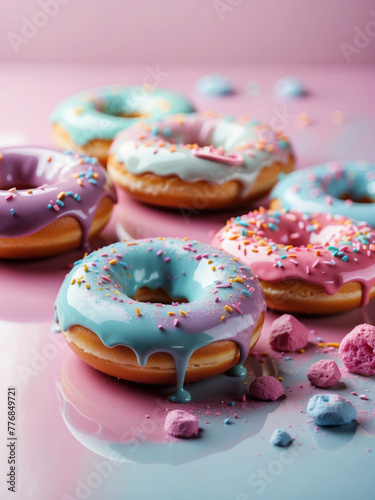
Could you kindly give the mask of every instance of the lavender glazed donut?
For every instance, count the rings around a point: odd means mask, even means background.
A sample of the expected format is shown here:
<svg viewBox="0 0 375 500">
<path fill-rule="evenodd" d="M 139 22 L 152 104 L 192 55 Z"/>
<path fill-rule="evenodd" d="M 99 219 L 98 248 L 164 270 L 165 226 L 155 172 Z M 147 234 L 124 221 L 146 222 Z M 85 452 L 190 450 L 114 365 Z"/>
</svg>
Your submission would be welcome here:
<svg viewBox="0 0 375 500">
<path fill-rule="evenodd" d="M 116 198 L 114 187 L 105 169 L 98 164 L 96 159 L 48 149 L 31 147 L 4 148 L 0 150 L 0 258 L 29 258 L 55 255 L 81 246 L 86 248 L 89 238 L 99 233 L 108 221 Z"/>
<path fill-rule="evenodd" d="M 171 116 L 152 124 L 138 123 L 119 134 L 110 148 L 107 168 L 115 183 L 136 198 L 149 204 L 182 209 L 217 209 L 243 205 L 247 202 L 267 194 L 277 181 L 278 174 L 289 172 L 294 169 L 294 157 L 292 149 L 284 134 L 247 117 L 224 116 L 218 113 L 206 112 L 197 114 Z"/>
<path fill-rule="evenodd" d="M 214 237 L 213 245 L 232 254 L 249 266 L 259 279 L 262 285 L 268 306 L 281 311 L 314 314 L 327 314 L 345 311 L 366 304 L 375 297 L 375 230 L 366 224 L 358 224 L 345 217 L 326 214 L 305 215 L 299 212 L 286 212 L 282 210 L 269 210 L 261 209 L 239 217 L 233 218 Z"/>
<path fill-rule="evenodd" d="M 189 401 L 190 395 L 183 387 L 183 383 L 196 381 L 232 369 L 234 374 L 240 375 L 246 373 L 242 365 L 259 336 L 264 317 L 265 303 L 261 286 L 249 269 L 230 255 L 205 244 L 185 240 L 160 238 L 116 243 L 94 252 L 76 264 L 61 286 L 56 302 L 56 318 L 71 348 L 87 363 L 105 373 L 131 381 L 153 384 L 177 384 L 177 389 L 171 400 L 182 402 Z"/>
</svg>

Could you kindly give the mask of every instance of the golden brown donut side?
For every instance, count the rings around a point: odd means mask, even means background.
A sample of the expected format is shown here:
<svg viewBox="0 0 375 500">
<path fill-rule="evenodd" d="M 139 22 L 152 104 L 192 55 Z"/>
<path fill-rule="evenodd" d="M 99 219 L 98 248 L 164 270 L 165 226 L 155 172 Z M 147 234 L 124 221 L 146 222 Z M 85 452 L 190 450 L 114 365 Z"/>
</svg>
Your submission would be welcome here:
<svg viewBox="0 0 375 500">
<path fill-rule="evenodd" d="M 89 365 L 109 375 L 131 381 L 152 384 L 176 384 L 176 374 L 174 360 L 170 354 L 161 352 L 152 354 L 144 367 L 140 366 L 133 350 L 125 346 L 106 347 L 95 333 L 84 327 L 76 325 L 63 333 L 66 338 L 71 349 Z M 219 341 L 200 348 L 194 352 L 189 361 L 185 378 L 186 384 L 213 376 L 228 370 L 238 362 L 240 354 L 238 345 L 233 341 Z M 264 313 L 262 313 L 253 333 L 250 350 L 253 348 L 259 338 L 264 320 Z"/>
<path fill-rule="evenodd" d="M 74 217 L 68 216 L 55 221 L 44 228 L 30 235 L 19 237 L 0 237 L 0 258 L 29 258 L 50 256 L 69 251 L 76 248 L 81 244 L 82 238 L 82 229 L 78 221 Z M 113 206 L 113 201 L 109 198 L 105 196 L 100 203 L 89 231 L 89 238 L 96 236 L 103 228 L 109 220 Z"/>
<path fill-rule="evenodd" d="M 268 193 L 276 183 L 280 173 L 288 173 L 294 170 L 294 158 L 291 154 L 287 164 L 276 162 L 269 166 L 262 169 L 245 199 L 241 196 L 242 187 L 240 182 L 232 180 L 219 185 L 211 183 L 207 181 L 187 182 L 176 176 L 170 176 L 160 177 L 152 173 L 137 175 L 132 174 L 127 170 L 125 165 L 117 161 L 114 154 L 108 157 L 107 169 L 114 183 L 140 201 L 159 206 L 179 208 L 188 208 L 200 210 L 224 208 L 242 206 L 248 202 L 260 198 Z"/>
</svg>

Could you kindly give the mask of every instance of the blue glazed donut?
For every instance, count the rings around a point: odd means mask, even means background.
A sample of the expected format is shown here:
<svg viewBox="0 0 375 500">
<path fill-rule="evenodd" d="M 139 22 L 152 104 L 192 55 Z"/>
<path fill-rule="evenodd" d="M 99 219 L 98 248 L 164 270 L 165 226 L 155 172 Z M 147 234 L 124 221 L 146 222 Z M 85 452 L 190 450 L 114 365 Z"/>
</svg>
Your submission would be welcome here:
<svg viewBox="0 0 375 500">
<path fill-rule="evenodd" d="M 265 196 L 275 184 L 279 172 L 288 172 L 294 169 L 294 156 L 292 148 L 285 135 L 280 131 L 275 131 L 265 124 L 247 117 L 236 117 L 210 111 L 168 117 L 153 124 L 138 123 L 120 133 L 110 147 L 107 166 L 111 177 L 117 185 L 141 201 L 155 205 L 180 209 L 221 209 L 245 204 L 249 201 Z"/>
<path fill-rule="evenodd" d="M 287 210 L 294 210 L 306 213 L 327 213 L 335 215 L 342 215 L 375 226 L 375 164 L 363 161 L 355 161 L 351 162 L 333 162 L 293 172 L 280 180 L 271 193 L 271 208 L 283 208 Z"/>
<path fill-rule="evenodd" d="M 183 389 L 183 382 L 198 380 L 235 367 L 234 373 L 243 374 L 242 364 L 259 335 L 265 309 L 265 302 L 260 284 L 249 269 L 232 256 L 209 245 L 177 239 L 156 239 L 116 243 L 95 252 L 78 262 L 66 278 L 60 290 L 56 303 L 56 318 L 72 349 L 90 365 L 108 374 L 137 382 L 178 384 L 173 400 L 184 402 L 190 399 L 189 393 Z M 228 347 L 234 350 L 228 359 Z M 203 348 L 201 358 L 196 352 Z M 165 299 L 166 293 L 170 300 Z"/>
</svg>

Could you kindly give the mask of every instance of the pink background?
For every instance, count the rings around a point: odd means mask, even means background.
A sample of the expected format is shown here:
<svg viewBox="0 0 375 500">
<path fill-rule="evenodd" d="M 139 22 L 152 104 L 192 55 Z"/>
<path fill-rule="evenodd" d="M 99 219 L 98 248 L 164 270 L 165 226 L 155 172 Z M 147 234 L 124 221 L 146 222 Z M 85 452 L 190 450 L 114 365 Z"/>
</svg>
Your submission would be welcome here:
<svg viewBox="0 0 375 500">
<path fill-rule="evenodd" d="M 304 62 L 346 62 L 340 47 L 341 42 L 353 43 L 356 26 L 363 29 L 372 18 L 370 11 L 375 11 L 375 3 L 370 0 L 241 0 L 110 0 L 2 0 L 2 8 L 0 19 L 0 60 L 17 61 L 111 63 L 240 63 L 263 62 L 267 63 Z M 20 35 L 26 19 L 31 20 L 36 17 L 36 23 L 46 24 L 32 33 L 32 37 L 15 52 L 8 39 L 9 32 Z M 367 46 L 353 57 L 353 62 L 375 62 L 375 41 L 373 36 Z M 48 4 L 51 14 L 38 16 L 41 10 L 41 4 Z M 217 10 L 221 6 L 228 7 L 219 17 Z"/>
</svg>

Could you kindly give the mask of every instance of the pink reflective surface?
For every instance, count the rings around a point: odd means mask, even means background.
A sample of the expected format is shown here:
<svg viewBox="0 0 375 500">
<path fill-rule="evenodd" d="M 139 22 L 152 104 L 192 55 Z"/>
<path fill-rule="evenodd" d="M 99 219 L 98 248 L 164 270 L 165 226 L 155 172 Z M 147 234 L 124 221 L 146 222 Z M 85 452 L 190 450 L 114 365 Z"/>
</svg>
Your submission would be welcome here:
<svg viewBox="0 0 375 500">
<path fill-rule="evenodd" d="M 86 366 L 72 353 L 60 335 L 51 331 L 55 296 L 69 267 L 81 254 L 77 252 L 55 258 L 26 262 L 0 261 L 0 379 L 2 399 L 0 403 L 0 435 L 3 446 L 0 462 L 0 499 L 41 500 L 83 498 L 120 500 L 162 498 L 170 499 L 201 498 L 245 499 L 258 498 L 259 469 L 276 470 L 275 461 L 282 464 L 279 475 L 271 474 L 262 498 L 314 499 L 318 494 L 322 499 L 367 497 L 372 478 L 375 447 L 375 387 L 374 378 L 361 378 L 342 371 L 343 379 L 333 390 L 348 398 L 357 405 L 359 425 L 337 431 L 314 428 L 304 410 L 310 396 L 319 392 L 307 382 L 306 371 L 311 364 L 321 358 L 333 358 L 342 366 L 335 350 L 325 353 L 317 345 L 319 336 L 326 342 L 339 342 L 343 335 L 361 322 L 375 323 L 375 304 L 344 314 L 330 317 L 300 318 L 312 332 L 305 354 L 292 354 L 290 361 L 270 349 L 267 342 L 267 331 L 276 314 L 268 312 L 261 340 L 256 348 L 257 356 L 248 357 L 246 383 L 224 375 L 189 386 L 195 403 L 186 407 L 200 417 L 200 439 L 189 441 L 169 439 L 163 431 L 164 413 L 174 404 L 164 401 L 165 388 L 138 386 L 106 377 Z M 212 100 L 195 95 L 192 89 L 196 78 L 202 74 L 202 68 L 174 68 L 164 85 L 191 96 L 200 110 L 209 107 L 227 112 L 242 113 L 268 120 L 283 118 L 290 121 L 284 126 L 295 146 L 300 166 L 336 159 L 375 159 L 375 147 L 373 139 L 375 102 L 370 95 L 375 85 L 374 72 L 371 68 L 332 67 L 330 71 L 318 66 L 308 67 L 232 69 L 230 74 L 241 89 L 250 78 L 260 81 L 264 90 L 253 98 L 243 93 L 230 98 Z M 50 145 L 48 115 L 53 106 L 69 92 L 113 81 L 135 82 L 142 77 L 142 67 L 127 69 L 110 66 L 102 71 L 98 68 L 52 67 L 28 68 L 11 66 L 4 75 L 0 100 L 5 120 L 0 127 L 0 132 L 23 131 L 31 142 Z M 92 247 L 98 247 L 116 240 L 116 226 L 130 230 L 136 236 L 157 235 L 184 236 L 210 242 L 210 234 L 225 222 L 227 214 L 197 214 L 187 223 L 179 214 L 157 210 L 135 203 L 123 194 L 111 223 Z M 6 387 L 15 385 L 17 389 L 17 493 L 8 493 L 4 480 L 7 470 L 6 430 Z M 286 398 L 274 403 L 242 402 L 242 393 L 247 393 L 249 382 L 259 374 L 282 375 Z M 272 97 L 274 79 L 292 72 L 303 78 L 311 90 L 310 98 L 284 103 Z M 288 430 L 296 439 L 286 465 L 280 461 L 280 452 L 269 445 L 268 438 L 277 426 Z M 284 114 L 295 115 L 308 112 L 313 120 L 311 127 L 301 127 Z M 340 124 L 332 123 L 331 111 L 341 109 L 347 120 Z M 350 394 L 367 394 L 367 401 Z M 224 418 L 231 418 L 231 425 L 223 424 Z M 270 356 L 260 356 L 265 350 Z"/>
</svg>

